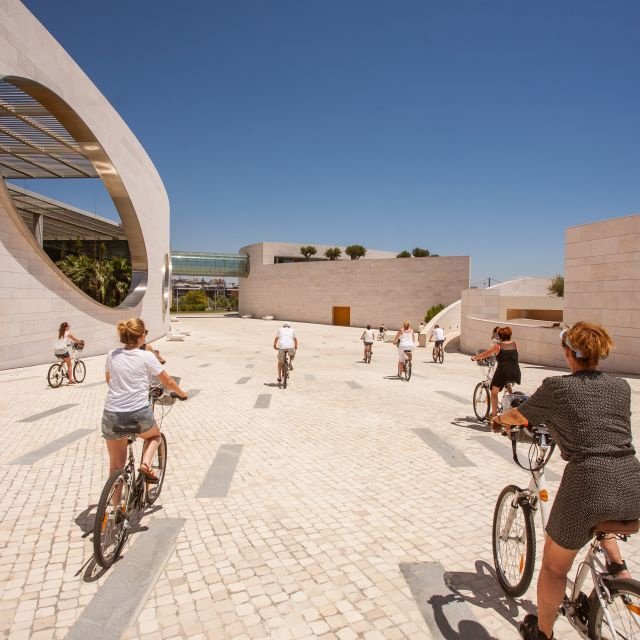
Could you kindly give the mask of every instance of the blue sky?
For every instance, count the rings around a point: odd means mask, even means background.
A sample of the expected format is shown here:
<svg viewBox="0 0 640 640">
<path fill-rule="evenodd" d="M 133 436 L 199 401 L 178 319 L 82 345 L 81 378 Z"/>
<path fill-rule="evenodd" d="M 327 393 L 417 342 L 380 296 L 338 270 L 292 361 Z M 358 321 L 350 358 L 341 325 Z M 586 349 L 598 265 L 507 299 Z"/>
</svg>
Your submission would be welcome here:
<svg viewBox="0 0 640 640">
<path fill-rule="evenodd" d="M 492 1 L 262 0 L 88 3 L 77 0 L 27 0 L 26 4 L 75 59 L 139 137 L 163 178 L 172 204 L 172 247 L 181 249 L 235 251 L 245 244 L 262 240 L 359 245 L 396 251 L 421 246 L 443 255 L 471 255 L 472 282 L 490 276 L 502 280 L 519 275 L 552 275 L 562 271 L 565 227 L 640 212 L 640 77 L 640 3 L 633 1 Z M 94 186 L 49 185 L 47 193 L 108 216 L 109 199 Z"/>
</svg>

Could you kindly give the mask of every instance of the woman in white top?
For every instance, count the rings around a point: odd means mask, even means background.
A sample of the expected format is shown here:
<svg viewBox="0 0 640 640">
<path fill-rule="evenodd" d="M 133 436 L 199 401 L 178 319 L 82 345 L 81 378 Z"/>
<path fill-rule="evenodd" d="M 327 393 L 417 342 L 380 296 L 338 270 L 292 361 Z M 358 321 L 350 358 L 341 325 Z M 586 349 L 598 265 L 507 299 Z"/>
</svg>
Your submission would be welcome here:
<svg viewBox="0 0 640 640">
<path fill-rule="evenodd" d="M 394 339 L 394 344 L 397 344 L 398 348 L 399 361 L 398 362 L 398 377 L 401 377 L 404 367 L 405 357 L 412 361 L 412 353 L 415 343 L 415 334 L 409 321 L 405 320 L 401 329 L 398 330 Z"/>
<path fill-rule="evenodd" d="M 149 483 L 157 483 L 158 479 L 151 467 L 152 461 L 160 442 L 160 431 L 155 421 L 152 408 L 149 402 L 149 386 L 153 377 L 158 377 L 162 385 L 178 394 L 181 399 L 186 399 L 187 395 L 167 373 L 152 352 L 139 349 L 145 340 L 145 325 L 141 319 L 134 318 L 117 324 L 120 341 L 125 347 L 109 351 L 106 362 L 106 381 L 109 386 L 102 419 L 102 433 L 105 438 L 110 462 L 110 474 L 116 470 L 124 468 L 126 461 L 127 445 L 126 434 L 122 434 L 122 428 L 137 424 L 138 430 L 137 435 L 144 440 L 143 459 L 139 471 Z"/>
<path fill-rule="evenodd" d="M 84 341 L 75 337 L 70 331 L 70 325 L 67 321 L 60 324 L 58 335 L 58 339 L 54 345 L 54 354 L 58 357 L 62 359 L 67 366 L 69 384 L 75 384 L 76 382 L 73 376 L 73 372 L 69 350 L 69 344 L 76 343 L 84 345 Z"/>
<path fill-rule="evenodd" d="M 361 336 L 361 339 L 364 343 L 364 353 L 363 362 L 367 362 L 367 353 L 368 351 L 372 352 L 372 345 L 374 341 L 375 337 L 375 332 L 371 328 L 369 323 Z"/>
</svg>

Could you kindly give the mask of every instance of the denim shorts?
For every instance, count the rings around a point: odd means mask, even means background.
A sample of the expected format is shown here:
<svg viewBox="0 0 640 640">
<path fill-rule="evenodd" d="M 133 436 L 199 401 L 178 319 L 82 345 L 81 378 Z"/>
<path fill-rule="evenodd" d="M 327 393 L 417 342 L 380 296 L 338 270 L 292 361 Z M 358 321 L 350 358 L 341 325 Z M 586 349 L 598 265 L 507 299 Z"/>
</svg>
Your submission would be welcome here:
<svg viewBox="0 0 640 640">
<path fill-rule="evenodd" d="M 143 433 L 153 428 L 156 424 L 152 407 L 149 405 L 138 410 L 127 412 L 116 412 L 104 410 L 101 424 L 103 437 L 107 440 L 115 440 L 128 436 L 120 431 L 124 427 L 136 426 L 135 433 Z"/>
</svg>

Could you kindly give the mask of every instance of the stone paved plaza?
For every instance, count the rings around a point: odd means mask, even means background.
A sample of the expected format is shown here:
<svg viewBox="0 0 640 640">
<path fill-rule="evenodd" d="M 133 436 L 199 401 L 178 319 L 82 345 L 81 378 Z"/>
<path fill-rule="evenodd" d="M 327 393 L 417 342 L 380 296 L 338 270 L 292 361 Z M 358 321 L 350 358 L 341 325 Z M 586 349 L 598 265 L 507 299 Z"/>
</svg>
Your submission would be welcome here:
<svg viewBox="0 0 640 640">
<path fill-rule="evenodd" d="M 99 425 L 105 393 L 104 357 L 87 358 L 88 373 L 84 384 L 51 389 L 45 382 L 48 365 L 0 372 L 0 413 L 6 449 L 0 469 L 0 630 L 5 638 L 63 638 L 96 623 L 96 608 L 107 616 L 91 638 L 324 639 L 467 638 L 508 640 L 517 638 L 517 623 L 535 602 L 535 582 L 523 599 L 506 599 L 494 578 L 491 544 L 492 515 L 496 498 L 505 483 L 527 484 L 527 474 L 511 462 L 509 444 L 473 418 L 471 396 L 481 369 L 460 353 L 447 353 L 444 365 L 432 364 L 429 349 L 416 350 L 413 379 L 408 383 L 394 378 L 397 355 L 392 344 L 375 343 L 372 365 L 361 364 L 360 329 L 296 323 L 300 347 L 289 389 L 276 386 L 273 338 L 279 323 L 235 318 L 183 318 L 175 325 L 192 333 L 184 342 L 157 341 L 170 374 L 180 376 L 192 398 L 174 405 L 162 424 L 169 443 L 168 472 L 158 508 L 145 515 L 114 568 L 100 572 L 92 560 L 92 526 L 95 509 L 109 467 Z M 533 391 L 552 370 L 523 364 L 523 391 Z M 233 471 L 228 490 L 208 498 L 205 484 L 221 470 Z M 145 555 L 151 541 L 157 541 L 165 519 L 177 532 L 159 552 Z M 640 535 L 624 546 L 631 570 L 639 574 Z M 557 452 L 549 465 L 555 490 L 563 465 Z M 640 407 L 640 380 L 632 379 L 634 417 Z M 557 626 L 557 638 L 577 638 L 562 619 Z M 640 443 L 640 426 L 635 418 L 634 437 Z M 543 538 L 536 520 L 539 546 Z"/>
</svg>

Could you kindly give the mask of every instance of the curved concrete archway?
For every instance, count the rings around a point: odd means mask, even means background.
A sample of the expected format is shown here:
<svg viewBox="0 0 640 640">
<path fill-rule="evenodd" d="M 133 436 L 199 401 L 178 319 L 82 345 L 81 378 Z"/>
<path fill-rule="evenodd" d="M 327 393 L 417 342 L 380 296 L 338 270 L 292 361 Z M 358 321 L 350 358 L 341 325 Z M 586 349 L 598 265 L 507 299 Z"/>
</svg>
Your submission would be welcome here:
<svg viewBox="0 0 640 640">
<path fill-rule="evenodd" d="M 36 241 L 25 229 L 16 212 L 3 180 L 0 180 L 0 296 L 5 304 L 0 304 L 0 369 L 46 362 L 50 357 L 58 323 L 70 321 L 76 334 L 87 340 L 87 354 L 103 353 L 117 344 L 114 325 L 120 319 L 134 315 L 143 317 L 153 338 L 163 334 L 168 326 L 169 318 L 166 312 L 166 278 L 169 249 L 169 203 L 162 181 L 143 148 L 122 119 L 68 54 L 18 0 L 7 0 L 0 7 L 0 77 L 35 100 L 69 132 L 94 175 L 101 178 L 117 209 L 128 237 L 134 274 L 131 292 L 121 307 L 114 309 L 105 308 L 81 292 L 63 276 L 40 249 Z M 0 164 L 0 177 L 10 173 L 6 165 Z"/>
</svg>

